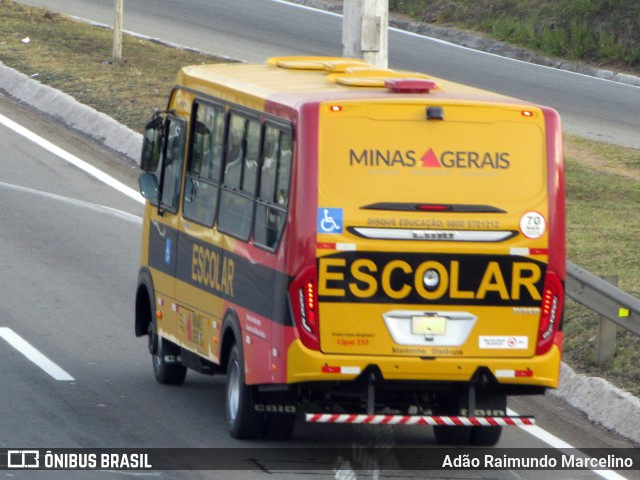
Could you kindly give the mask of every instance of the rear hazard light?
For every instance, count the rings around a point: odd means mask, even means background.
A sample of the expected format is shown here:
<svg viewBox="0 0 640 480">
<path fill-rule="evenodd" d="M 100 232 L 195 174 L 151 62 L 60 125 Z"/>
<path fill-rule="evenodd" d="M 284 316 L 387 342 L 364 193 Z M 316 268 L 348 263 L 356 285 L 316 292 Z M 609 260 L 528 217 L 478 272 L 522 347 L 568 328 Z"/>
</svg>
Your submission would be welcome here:
<svg viewBox="0 0 640 480">
<path fill-rule="evenodd" d="M 317 274 L 315 266 L 311 266 L 306 268 L 298 275 L 294 278 L 289 287 L 289 293 L 292 311 L 298 335 L 302 343 L 308 348 L 314 350 L 319 350 L 319 327 L 317 307 L 318 307 L 317 288 Z"/>
<path fill-rule="evenodd" d="M 562 315 L 564 292 L 563 284 L 556 273 L 547 271 L 543 291 L 536 355 L 541 355 L 547 352 L 553 343 L 555 334 L 560 327 Z"/>
</svg>

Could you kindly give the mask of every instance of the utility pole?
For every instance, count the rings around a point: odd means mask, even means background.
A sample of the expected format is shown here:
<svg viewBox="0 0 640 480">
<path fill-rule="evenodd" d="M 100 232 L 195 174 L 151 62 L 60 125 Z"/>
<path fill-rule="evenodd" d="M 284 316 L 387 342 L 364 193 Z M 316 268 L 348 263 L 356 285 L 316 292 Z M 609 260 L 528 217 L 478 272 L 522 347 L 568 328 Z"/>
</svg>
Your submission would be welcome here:
<svg viewBox="0 0 640 480">
<path fill-rule="evenodd" d="M 343 53 L 344 57 L 361 58 L 379 68 L 387 68 L 388 64 L 388 0 L 343 0 L 343 32 L 342 36 L 343 46 Z"/>
<path fill-rule="evenodd" d="M 113 43 L 112 64 L 116 64 L 120 62 L 122 58 L 122 40 L 123 18 L 123 4 L 124 0 L 115 0 L 115 19 L 113 33 Z"/>
</svg>

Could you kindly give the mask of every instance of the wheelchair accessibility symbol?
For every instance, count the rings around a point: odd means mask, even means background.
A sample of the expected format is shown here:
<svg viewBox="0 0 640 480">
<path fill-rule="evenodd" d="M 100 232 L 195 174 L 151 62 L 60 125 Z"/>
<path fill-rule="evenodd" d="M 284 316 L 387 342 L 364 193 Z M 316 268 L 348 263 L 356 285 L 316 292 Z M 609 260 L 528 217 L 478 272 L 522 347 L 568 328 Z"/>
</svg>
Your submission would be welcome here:
<svg viewBox="0 0 640 480">
<path fill-rule="evenodd" d="M 340 208 L 318 208 L 318 220 L 317 225 L 318 233 L 342 233 L 343 229 L 343 210 Z"/>
</svg>

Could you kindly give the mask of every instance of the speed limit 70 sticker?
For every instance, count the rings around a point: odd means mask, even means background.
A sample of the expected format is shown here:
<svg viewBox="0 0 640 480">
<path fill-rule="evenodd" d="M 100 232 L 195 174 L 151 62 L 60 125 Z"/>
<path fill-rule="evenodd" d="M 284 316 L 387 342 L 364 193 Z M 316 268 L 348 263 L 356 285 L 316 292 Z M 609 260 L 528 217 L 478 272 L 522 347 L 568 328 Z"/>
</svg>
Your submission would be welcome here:
<svg viewBox="0 0 640 480">
<path fill-rule="evenodd" d="M 543 215 L 534 211 L 526 212 L 521 218 L 520 223 L 520 230 L 525 237 L 532 239 L 536 239 L 544 235 L 546 228 L 546 221 Z"/>
</svg>

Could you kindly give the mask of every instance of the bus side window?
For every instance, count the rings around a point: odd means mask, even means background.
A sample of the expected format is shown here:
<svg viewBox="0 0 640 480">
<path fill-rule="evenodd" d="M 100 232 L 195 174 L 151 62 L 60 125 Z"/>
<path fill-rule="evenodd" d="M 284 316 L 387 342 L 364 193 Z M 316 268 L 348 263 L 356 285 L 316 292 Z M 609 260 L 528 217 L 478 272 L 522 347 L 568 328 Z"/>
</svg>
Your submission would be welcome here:
<svg viewBox="0 0 640 480">
<path fill-rule="evenodd" d="M 260 174 L 260 186 L 258 194 L 254 224 L 254 243 L 270 250 L 276 250 L 283 231 L 286 218 L 289 195 L 289 185 L 291 168 L 292 144 L 291 134 L 271 126 L 267 126 L 265 130 L 262 166 Z"/>
<path fill-rule="evenodd" d="M 263 159 L 261 172 L 259 198 L 271 202 L 275 202 L 276 174 L 277 168 L 280 137 L 280 131 L 272 126 L 266 126 L 265 133 L 263 151 Z"/>
<path fill-rule="evenodd" d="M 277 196 L 276 200 L 278 204 L 288 206 L 292 158 L 292 135 L 283 133 L 281 140 L 280 154 L 279 158 L 276 190 L 277 188 Z"/>
<path fill-rule="evenodd" d="M 245 144 L 244 140 L 246 124 L 246 120 L 238 116 L 232 115 L 230 121 L 225 154 L 224 184 L 230 187 L 239 188 L 240 184 L 243 158 L 245 149 Z"/>
<path fill-rule="evenodd" d="M 246 156 L 243 168 L 242 180 L 241 187 L 244 192 L 253 195 L 255 194 L 260 151 L 260 143 L 261 127 L 259 122 L 251 120 L 247 122 L 246 141 Z"/>
<path fill-rule="evenodd" d="M 220 199 L 220 209 L 218 219 L 218 226 L 219 230 L 246 241 L 250 238 L 251 231 L 261 136 L 261 130 L 259 122 L 231 113 L 229 124 L 229 129 L 225 151 L 223 183 Z"/>
<path fill-rule="evenodd" d="M 196 113 L 192 139 L 191 154 L 187 170 L 183 208 L 184 217 L 209 227 L 213 226 L 217 209 L 219 185 L 222 156 L 222 145 L 224 125 L 224 112 L 221 108 L 205 104 L 195 103 Z"/>
</svg>

